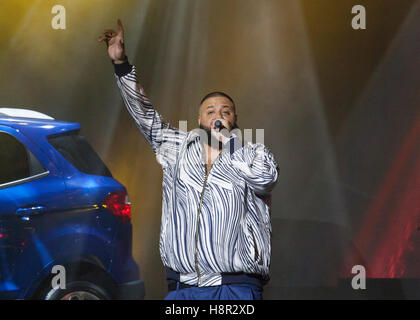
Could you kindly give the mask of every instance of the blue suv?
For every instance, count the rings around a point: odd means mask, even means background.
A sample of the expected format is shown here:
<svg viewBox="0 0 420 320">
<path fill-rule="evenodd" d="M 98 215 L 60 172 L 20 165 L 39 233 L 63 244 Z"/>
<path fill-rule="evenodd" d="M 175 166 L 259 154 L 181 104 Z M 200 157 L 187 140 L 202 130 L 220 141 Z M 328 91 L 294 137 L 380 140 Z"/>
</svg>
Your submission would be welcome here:
<svg viewBox="0 0 420 320">
<path fill-rule="evenodd" d="M 139 269 L 132 256 L 132 232 L 130 204 L 125 187 L 113 178 L 108 169 L 80 132 L 80 124 L 58 121 L 38 112 L 24 109 L 0 108 L 0 299 L 66 299 L 70 300 L 85 299 L 143 299 L 145 294 L 144 283 L 140 280 Z"/>
</svg>

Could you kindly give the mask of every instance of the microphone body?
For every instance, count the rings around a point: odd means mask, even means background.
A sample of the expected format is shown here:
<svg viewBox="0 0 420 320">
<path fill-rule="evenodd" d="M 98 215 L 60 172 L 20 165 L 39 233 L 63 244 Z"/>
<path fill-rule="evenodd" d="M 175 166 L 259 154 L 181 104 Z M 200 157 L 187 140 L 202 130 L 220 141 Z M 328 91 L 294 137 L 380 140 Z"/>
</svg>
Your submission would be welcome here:
<svg viewBox="0 0 420 320">
<path fill-rule="evenodd" d="M 216 128 L 221 129 L 224 127 L 221 121 L 220 120 L 216 120 L 214 124 Z"/>
</svg>

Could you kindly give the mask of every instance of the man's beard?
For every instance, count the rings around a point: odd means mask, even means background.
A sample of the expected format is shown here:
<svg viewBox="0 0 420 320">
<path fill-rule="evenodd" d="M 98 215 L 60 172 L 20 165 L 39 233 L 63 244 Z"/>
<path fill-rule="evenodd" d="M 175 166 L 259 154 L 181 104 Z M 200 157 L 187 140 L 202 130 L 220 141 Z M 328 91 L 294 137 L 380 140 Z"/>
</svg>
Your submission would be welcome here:
<svg viewBox="0 0 420 320">
<path fill-rule="evenodd" d="M 211 128 L 210 127 L 206 127 L 201 124 L 200 123 L 199 127 L 206 132 L 207 135 L 203 142 L 208 145 L 211 146 L 218 146 L 219 150 L 223 148 L 223 143 L 213 136 L 211 132 Z M 235 123 L 232 128 L 231 130 L 238 128 L 237 124 Z"/>
<path fill-rule="evenodd" d="M 219 151 L 222 147 L 222 142 L 217 139 L 212 135 L 211 130 L 209 127 L 206 127 L 200 124 L 199 128 L 203 130 L 207 133 L 206 138 L 203 139 L 203 143 L 204 143 L 210 146 L 217 146 L 219 147 Z"/>
</svg>

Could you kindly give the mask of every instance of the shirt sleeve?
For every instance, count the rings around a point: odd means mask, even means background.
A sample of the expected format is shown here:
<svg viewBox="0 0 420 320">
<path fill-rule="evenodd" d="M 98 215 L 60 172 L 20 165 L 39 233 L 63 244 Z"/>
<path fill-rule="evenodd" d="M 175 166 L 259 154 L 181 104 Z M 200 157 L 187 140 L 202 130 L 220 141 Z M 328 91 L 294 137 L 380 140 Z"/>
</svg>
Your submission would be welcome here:
<svg viewBox="0 0 420 320">
<path fill-rule="evenodd" d="M 228 141 L 226 145 L 229 145 L 231 150 L 231 163 L 241 177 L 245 180 L 248 185 L 255 193 L 264 195 L 270 193 L 276 184 L 279 172 L 279 168 L 274 156 L 267 147 L 260 143 L 253 144 L 249 142 L 243 145 L 237 137 L 236 137 Z M 235 147 L 231 148 L 233 144 Z"/>
<path fill-rule="evenodd" d="M 182 141 L 186 137 L 186 133 L 179 130 L 171 126 L 163 120 L 162 116 L 156 111 L 146 95 L 144 89 L 139 83 L 135 66 L 130 65 L 128 61 L 121 64 L 114 64 L 116 80 L 126 107 L 129 113 L 134 120 L 136 125 L 144 137 L 155 153 L 159 162 L 166 161 L 174 162 L 177 157 Z"/>
</svg>

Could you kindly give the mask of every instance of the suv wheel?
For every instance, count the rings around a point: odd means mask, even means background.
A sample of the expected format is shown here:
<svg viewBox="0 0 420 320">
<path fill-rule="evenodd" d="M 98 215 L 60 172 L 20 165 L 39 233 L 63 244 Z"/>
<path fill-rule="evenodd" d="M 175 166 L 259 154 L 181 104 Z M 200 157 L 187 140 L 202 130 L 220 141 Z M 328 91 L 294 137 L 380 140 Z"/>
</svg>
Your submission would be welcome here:
<svg viewBox="0 0 420 320">
<path fill-rule="evenodd" d="M 108 300 L 112 298 L 112 294 L 114 291 L 114 285 L 111 280 L 107 278 L 105 274 L 101 274 L 99 270 L 86 267 L 73 267 L 73 271 L 68 273 L 64 289 L 56 288 L 52 288 L 52 280 L 53 276 L 48 277 L 43 283 L 32 298 L 33 299 L 50 300 Z"/>
<path fill-rule="evenodd" d="M 104 290 L 98 286 L 90 282 L 86 281 L 71 281 L 66 284 L 66 289 L 52 289 L 48 292 L 46 294 L 42 299 L 49 300 L 106 300 L 111 299 Z"/>
</svg>

